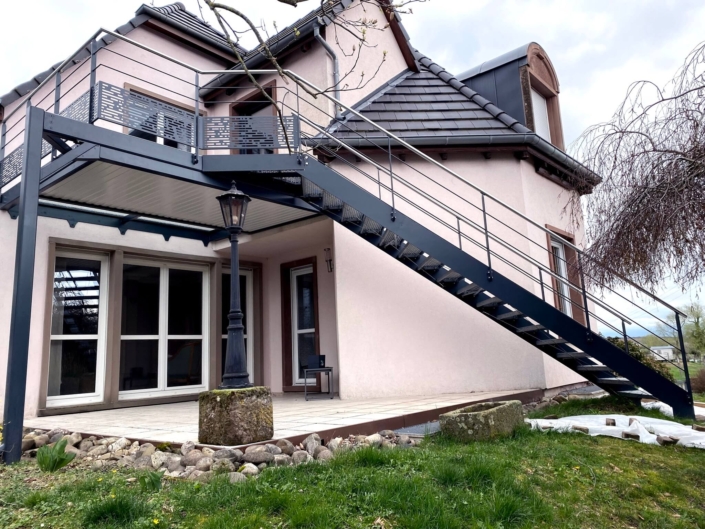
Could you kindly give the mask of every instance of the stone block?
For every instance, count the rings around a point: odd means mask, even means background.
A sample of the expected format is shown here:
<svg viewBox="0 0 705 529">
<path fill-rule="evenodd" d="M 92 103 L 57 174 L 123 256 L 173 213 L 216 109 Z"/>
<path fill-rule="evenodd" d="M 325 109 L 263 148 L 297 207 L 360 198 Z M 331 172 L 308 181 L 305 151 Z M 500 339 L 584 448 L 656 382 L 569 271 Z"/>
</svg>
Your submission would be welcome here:
<svg viewBox="0 0 705 529">
<path fill-rule="evenodd" d="M 479 403 L 464 408 L 440 415 L 439 420 L 441 431 L 449 436 L 462 441 L 481 441 L 509 435 L 516 429 L 523 424 L 523 413 L 521 401 L 504 401 L 500 402 Z"/>
<path fill-rule="evenodd" d="M 269 440 L 273 437 L 273 413 L 271 393 L 270 389 L 266 387 L 253 387 L 249 388 L 230 390 L 216 390 L 200 393 L 199 398 L 199 442 L 205 444 L 228 446 L 247 444 Z"/>
</svg>

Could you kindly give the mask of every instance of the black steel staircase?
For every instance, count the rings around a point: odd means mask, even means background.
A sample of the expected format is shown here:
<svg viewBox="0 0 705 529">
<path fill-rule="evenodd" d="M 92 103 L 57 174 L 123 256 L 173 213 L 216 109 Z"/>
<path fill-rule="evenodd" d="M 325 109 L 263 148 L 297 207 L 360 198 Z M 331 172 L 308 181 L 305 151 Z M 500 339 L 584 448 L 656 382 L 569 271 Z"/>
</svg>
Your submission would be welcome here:
<svg viewBox="0 0 705 529">
<path fill-rule="evenodd" d="M 488 266 L 397 210 L 391 212 L 388 204 L 353 183 L 336 171 L 310 157 L 299 187 L 300 196 L 323 213 L 446 291 L 600 387 L 613 394 L 631 398 L 656 398 L 672 406 L 677 416 L 693 417 L 692 399 L 690 393 L 640 362 L 626 352 L 535 295 L 494 270 L 488 270 Z"/>
</svg>

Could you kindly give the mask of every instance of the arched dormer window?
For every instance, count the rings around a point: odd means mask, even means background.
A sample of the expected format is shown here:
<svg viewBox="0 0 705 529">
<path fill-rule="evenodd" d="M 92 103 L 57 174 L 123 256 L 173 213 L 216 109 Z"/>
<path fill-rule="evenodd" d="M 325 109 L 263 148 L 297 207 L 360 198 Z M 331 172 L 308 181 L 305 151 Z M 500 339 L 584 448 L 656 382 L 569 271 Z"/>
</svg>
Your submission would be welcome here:
<svg viewBox="0 0 705 529">
<path fill-rule="evenodd" d="M 557 76 L 552 64 L 545 51 L 537 43 L 531 43 L 527 51 L 527 64 L 521 67 L 520 71 L 527 126 L 539 135 L 560 149 L 564 150 L 564 143 L 558 96 L 559 92 L 559 85 Z"/>
</svg>

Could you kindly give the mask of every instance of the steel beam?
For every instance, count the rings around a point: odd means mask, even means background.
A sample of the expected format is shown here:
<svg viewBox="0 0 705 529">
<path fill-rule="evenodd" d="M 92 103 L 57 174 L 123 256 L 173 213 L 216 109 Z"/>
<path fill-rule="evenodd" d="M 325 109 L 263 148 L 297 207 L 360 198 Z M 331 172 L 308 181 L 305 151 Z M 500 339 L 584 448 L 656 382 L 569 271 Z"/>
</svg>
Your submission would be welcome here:
<svg viewBox="0 0 705 529">
<path fill-rule="evenodd" d="M 20 460 L 22 443 L 31 314 L 38 212 L 39 186 L 41 171 L 41 158 L 44 111 L 36 107 L 28 106 L 27 111 L 24 143 L 25 147 L 22 178 L 20 184 L 19 215 L 18 219 L 14 277 L 10 324 L 7 374 L 5 390 L 3 429 L 4 446 L 2 455 L 4 463 L 14 463 Z"/>
<path fill-rule="evenodd" d="M 295 155 L 275 154 L 249 154 L 245 155 L 211 155 L 203 157 L 203 172 L 210 173 L 254 172 L 261 171 L 299 172 L 305 170 L 307 161 Z M 293 176 L 299 176 L 299 174 L 294 174 Z"/>
</svg>

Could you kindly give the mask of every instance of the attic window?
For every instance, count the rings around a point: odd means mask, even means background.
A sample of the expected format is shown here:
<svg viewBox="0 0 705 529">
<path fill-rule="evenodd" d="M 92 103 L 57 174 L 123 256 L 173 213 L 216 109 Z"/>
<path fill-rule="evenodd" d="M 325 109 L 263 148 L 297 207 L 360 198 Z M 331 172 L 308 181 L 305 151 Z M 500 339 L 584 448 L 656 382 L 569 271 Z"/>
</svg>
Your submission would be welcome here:
<svg viewBox="0 0 705 529">
<path fill-rule="evenodd" d="M 531 90 L 531 94 L 534 122 L 534 132 L 549 142 L 551 142 L 551 137 L 547 99 L 532 87 Z"/>
</svg>

